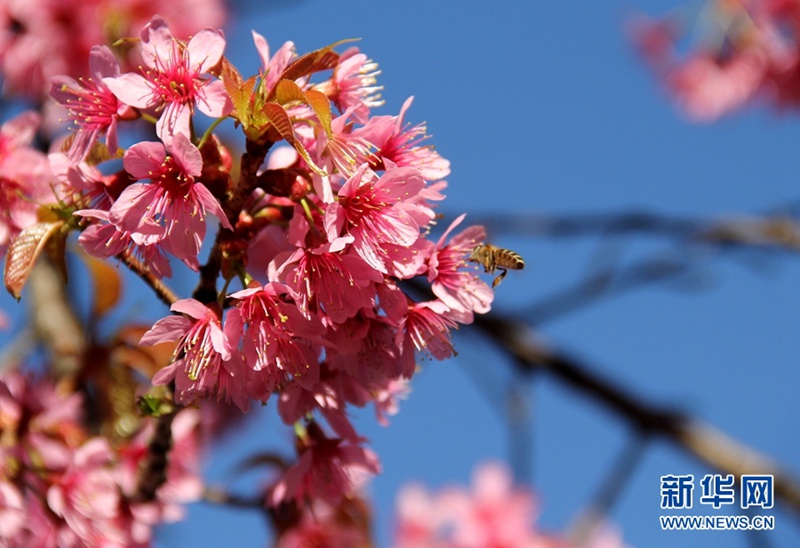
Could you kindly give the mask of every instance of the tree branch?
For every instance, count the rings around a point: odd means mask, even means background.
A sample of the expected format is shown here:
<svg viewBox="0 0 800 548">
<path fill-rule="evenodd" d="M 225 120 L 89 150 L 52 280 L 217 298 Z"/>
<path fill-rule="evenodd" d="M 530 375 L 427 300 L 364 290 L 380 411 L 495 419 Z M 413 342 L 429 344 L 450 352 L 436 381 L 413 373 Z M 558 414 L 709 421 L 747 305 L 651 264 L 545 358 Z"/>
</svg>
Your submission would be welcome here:
<svg viewBox="0 0 800 548">
<path fill-rule="evenodd" d="M 125 264 L 128 268 L 148 285 L 152 288 L 158 298 L 169 307 L 180 299 L 178 296 L 158 278 L 143 264 L 129 253 L 126 252 L 119 255 L 118 259 Z"/>
<path fill-rule="evenodd" d="M 497 343 L 512 358 L 519 371 L 528 374 L 540 371 L 550 373 L 558 380 L 586 394 L 614 411 L 644 434 L 663 436 L 700 461 L 722 472 L 736 476 L 755 473 L 774 475 L 774 495 L 800 515 L 800 484 L 794 476 L 766 456 L 724 434 L 712 426 L 677 410 L 647 403 L 630 392 L 592 372 L 588 365 L 544 346 L 537 332 L 521 321 L 493 313 L 485 316 L 476 316 L 474 325 Z"/>
</svg>

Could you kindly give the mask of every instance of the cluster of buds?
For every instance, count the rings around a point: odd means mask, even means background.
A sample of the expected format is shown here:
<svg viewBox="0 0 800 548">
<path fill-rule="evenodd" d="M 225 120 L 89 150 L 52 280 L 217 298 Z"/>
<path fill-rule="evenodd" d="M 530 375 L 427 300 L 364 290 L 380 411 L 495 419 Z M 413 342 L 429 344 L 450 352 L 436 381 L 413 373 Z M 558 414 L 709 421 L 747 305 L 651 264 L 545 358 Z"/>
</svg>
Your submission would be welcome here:
<svg viewBox="0 0 800 548">
<path fill-rule="evenodd" d="M 455 219 L 438 239 L 429 238 L 438 217 L 434 208 L 442 199 L 450 164 L 427 143 L 426 127 L 405 122 L 410 98 L 397 115 L 372 115 L 373 108 L 381 104 L 376 65 L 354 46 L 337 53 L 332 45 L 299 57 L 289 41 L 271 55 L 265 38 L 252 33 L 262 64 L 256 74 L 247 78 L 224 57 L 225 39 L 221 30 L 204 29 L 185 42 L 175 37 L 164 19 L 156 16 L 144 26 L 139 42 L 141 65 L 136 71 L 123 71 L 111 49 L 97 45 L 90 52 L 90 77 L 78 80 L 63 76 L 53 78 L 51 96 L 68 111 L 74 130 L 49 156 L 37 152 L 36 162 L 14 163 L 25 174 L 7 171 L 1 158 L 28 149 L 30 119 L 9 121 L 0 152 L 0 175 L 15 187 L 0 224 L 0 244 L 7 246 L 6 284 L 17 296 L 33 261 L 45 244 L 63 242 L 70 231 L 80 231 L 79 244 L 93 257 L 121 259 L 152 285 L 174 314 L 157 321 L 143 336 L 140 344 L 174 343 L 173 359 L 153 375 L 152 384 L 169 387 L 179 405 L 194 405 L 206 399 L 228 402 L 247 412 L 251 402 L 276 401 L 280 417 L 296 432 L 297 463 L 282 470 L 266 497 L 275 506 L 319 500 L 332 505 L 352 492 L 354 473 L 379 471 L 379 462 L 349 421 L 348 407 L 374 404 L 379 422 L 395 411 L 422 355 L 442 360 L 455 354 L 450 331 L 489 310 L 494 292 L 468 263 L 471 251 L 486 238 L 482 226 L 459 228 L 463 215 Z M 171 275 L 175 258 L 199 274 L 200 282 L 190 298 L 175 298 L 160 280 Z M 215 130 L 228 118 L 244 136 L 244 150 L 238 162 Z M 153 139 L 123 147 L 122 128 L 149 129 Z M 202 267 L 198 256 L 210 223 L 219 228 Z M 45 219 L 36 205 L 50 204 L 51 217 Z"/>
<path fill-rule="evenodd" d="M 692 120 L 709 121 L 739 109 L 758 98 L 778 109 L 800 106 L 800 2 L 792 0 L 710 0 L 704 4 L 697 24 L 678 17 L 668 17 L 658 20 L 638 18 L 632 27 L 635 41 L 683 112 Z M 697 46 L 684 55 L 680 55 L 678 46 L 684 39 L 684 30 L 701 28 Z"/>
</svg>

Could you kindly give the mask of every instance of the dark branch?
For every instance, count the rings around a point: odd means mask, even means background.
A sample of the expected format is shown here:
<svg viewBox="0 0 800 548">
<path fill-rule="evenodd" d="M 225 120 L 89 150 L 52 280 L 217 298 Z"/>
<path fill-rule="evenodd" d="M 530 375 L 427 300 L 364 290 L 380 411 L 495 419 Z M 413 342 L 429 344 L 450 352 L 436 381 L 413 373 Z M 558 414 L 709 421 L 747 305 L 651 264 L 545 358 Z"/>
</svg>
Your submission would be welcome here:
<svg viewBox="0 0 800 548">
<path fill-rule="evenodd" d="M 540 336 L 522 321 L 495 314 L 485 316 L 475 316 L 475 326 L 496 342 L 513 360 L 517 368 L 525 374 L 543 371 L 552 375 L 558 380 L 582 392 L 611 409 L 646 435 L 658 435 L 666 438 L 691 455 L 713 468 L 736 477 L 755 472 L 774 475 L 775 495 L 800 515 L 800 484 L 797 479 L 766 456 L 731 438 L 713 427 L 677 410 L 649 404 L 628 391 L 591 371 L 589 366 L 571 357 L 548 348 L 540 342 Z"/>
</svg>

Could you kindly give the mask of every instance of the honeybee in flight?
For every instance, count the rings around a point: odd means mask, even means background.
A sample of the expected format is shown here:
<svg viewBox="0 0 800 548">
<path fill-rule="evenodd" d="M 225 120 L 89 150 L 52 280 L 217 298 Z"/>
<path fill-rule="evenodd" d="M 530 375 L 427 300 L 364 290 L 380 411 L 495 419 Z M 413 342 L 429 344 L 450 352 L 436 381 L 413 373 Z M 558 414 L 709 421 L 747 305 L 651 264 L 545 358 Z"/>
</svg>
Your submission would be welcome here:
<svg viewBox="0 0 800 548">
<path fill-rule="evenodd" d="M 493 274 L 497 269 L 501 273 L 493 280 L 492 287 L 495 288 L 499 285 L 506 275 L 508 270 L 520 270 L 524 268 L 525 264 L 524 259 L 517 253 L 508 249 L 500 248 L 490 244 L 480 244 L 473 249 L 469 258 L 469 262 L 477 262 L 483 266 L 485 272 Z"/>
</svg>

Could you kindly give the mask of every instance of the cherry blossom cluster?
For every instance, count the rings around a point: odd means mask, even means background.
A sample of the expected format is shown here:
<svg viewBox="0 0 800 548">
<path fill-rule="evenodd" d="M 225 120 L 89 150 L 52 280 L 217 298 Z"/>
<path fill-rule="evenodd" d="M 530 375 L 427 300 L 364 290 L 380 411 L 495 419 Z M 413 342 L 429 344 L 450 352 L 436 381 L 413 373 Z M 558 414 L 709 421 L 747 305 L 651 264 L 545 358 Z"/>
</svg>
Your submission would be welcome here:
<svg viewBox="0 0 800 548">
<path fill-rule="evenodd" d="M 86 431 L 82 417 L 82 398 L 78 393 L 66 391 L 49 380 L 14 372 L 0 374 L 0 518 L 0 543 L 4 546 L 149 546 L 154 526 L 181 519 L 184 504 L 200 499 L 202 485 L 199 477 L 198 412 L 193 409 L 183 409 L 172 422 L 172 436 L 175 449 L 166 472 L 166 480 L 154 501 L 136 502 L 137 472 L 146 454 L 152 426 L 144 428 L 123 443 L 112 445 L 107 437 L 92 436 Z"/>
<path fill-rule="evenodd" d="M 777 109 L 800 107 L 800 0 L 708 0 L 695 20 L 688 20 L 684 17 L 671 16 L 655 20 L 644 17 L 637 18 L 631 27 L 635 41 L 683 112 L 692 120 L 709 121 L 739 109 L 757 99 Z M 681 54 L 681 45 L 687 41 L 686 29 L 700 29 L 699 36 L 694 36 L 688 52 Z"/>
<path fill-rule="evenodd" d="M 420 356 L 442 360 L 455 354 L 450 332 L 490 309 L 493 293 L 468 261 L 472 249 L 486 238 L 482 226 L 461 227 L 463 215 L 452 221 L 438 238 L 431 238 L 450 165 L 427 141 L 426 126 L 406 123 L 410 98 L 397 115 L 373 115 L 373 109 L 381 104 L 377 65 L 354 45 L 339 53 L 331 46 L 300 56 L 290 41 L 272 53 L 262 35 L 252 33 L 262 67 L 246 77 L 224 57 L 225 39 L 221 30 L 203 29 L 187 40 L 178 39 L 163 17 L 155 16 L 144 27 L 138 40 L 139 69 L 126 71 L 110 48 L 96 45 L 89 54 L 90 76 L 77 80 L 65 75 L 52 78 L 51 96 L 66 109 L 73 131 L 47 154 L 13 168 L 36 173 L 2 173 L 16 188 L 8 194 L 0 244 L 10 245 L 9 260 L 15 283 L 24 277 L 26 249 L 80 231 L 79 244 L 91 255 L 125 262 L 152 285 L 174 313 L 156 322 L 141 340 L 141 345 L 174 344 L 173 359 L 152 376 L 152 384 L 172 389 L 176 403 L 189 406 L 207 399 L 229 402 L 246 412 L 252 402 L 276 401 L 279 415 L 296 432 L 297 461 L 279 474 L 266 496 L 273 505 L 321 500 L 333 504 L 351 492 L 354 474 L 379 471 L 379 462 L 349 421 L 348 407 L 373 405 L 382 424 L 397 409 L 397 399 L 406 393 Z M 3 155 L 29 153 L 32 113 L 5 124 Z M 173 298 L 160 280 L 171 276 L 177 260 L 199 274 L 200 282 L 191 297 Z M 216 129 L 227 119 L 245 138 L 240 158 Z M 204 265 L 199 258 L 209 228 L 217 232 Z M 125 147 L 121 132 L 129 127 L 135 140 L 150 135 Z M 40 214 L 45 204 L 58 221 L 48 221 Z"/>
<path fill-rule="evenodd" d="M 221 26 L 226 18 L 226 10 L 222 0 L 177 0 L 169 2 L 154 0 L 83 0 L 79 2 L 65 2 L 61 0 L 4 0 L 0 5 L 0 73 L 3 77 L 3 91 L 6 96 L 13 94 L 35 100 L 45 98 L 50 88 L 50 78 L 60 74 L 86 76 L 86 63 L 90 49 L 96 44 L 114 42 L 119 39 L 135 35 L 154 13 L 160 13 L 174 22 L 173 32 L 181 38 L 186 38 L 198 29 L 208 26 Z"/>
<path fill-rule="evenodd" d="M 566 548 L 572 546 L 581 546 L 587 548 L 623 548 L 624 544 L 619 533 L 610 524 L 598 523 L 589 531 L 571 539 L 561 534 L 556 535 L 545 533 L 537 527 L 538 502 L 532 490 L 514 485 L 510 472 L 501 463 L 487 462 L 476 468 L 473 474 L 471 490 L 456 486 L 447 487 L 436 493 L 429 493 L 422 485 L 410 484 L 403 488 L 397 499 L 397 521 L 394 543 L 395 548 L 446 547 L 471 548 L 513 546 L 536 548 Z"/>
</svg>

